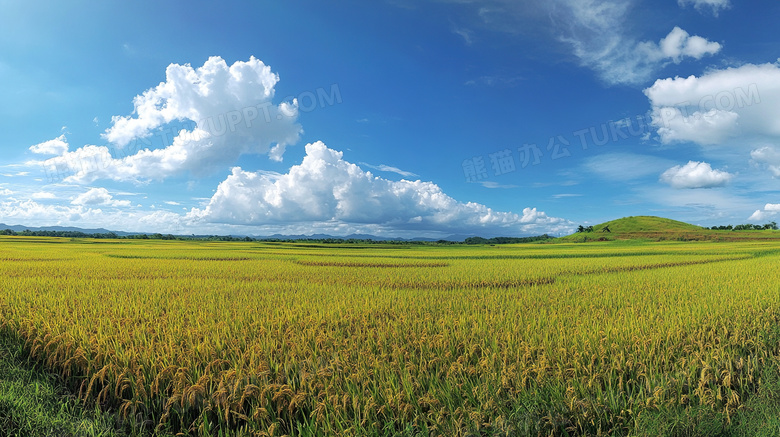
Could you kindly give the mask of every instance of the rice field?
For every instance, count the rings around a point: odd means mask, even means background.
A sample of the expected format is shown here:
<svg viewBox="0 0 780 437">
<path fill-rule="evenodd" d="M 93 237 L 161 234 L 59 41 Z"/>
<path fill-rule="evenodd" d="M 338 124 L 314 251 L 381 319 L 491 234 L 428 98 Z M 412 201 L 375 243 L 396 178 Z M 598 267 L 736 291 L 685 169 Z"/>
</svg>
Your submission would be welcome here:
<svg viewBox="0 0 780 437">
<path fill-rule="evenodd" d="M 715 414 L 729 422 L 766 383 L 767 372 L 776 372 L 780 361 L 780 241 L 551 244 L 486 246 L 321 245 L 317 244 L 96 240 L 0 237 L 0 336 L 24 344 L 30 358 L 61 374 L 72 392 L 89 405 L 116 412 L 134 434 L 301 436 L 318 435 L 456 436 L 477 435 L 627 435 L 637 433 L 665 412 Z"/>
</svg>

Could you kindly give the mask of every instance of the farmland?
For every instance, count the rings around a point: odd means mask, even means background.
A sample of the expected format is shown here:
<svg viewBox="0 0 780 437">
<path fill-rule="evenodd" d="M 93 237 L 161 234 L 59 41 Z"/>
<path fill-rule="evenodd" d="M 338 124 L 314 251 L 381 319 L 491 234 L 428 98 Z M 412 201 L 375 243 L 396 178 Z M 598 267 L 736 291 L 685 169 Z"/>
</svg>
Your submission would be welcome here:
<svg viewBox="0 0 780 437">
<path fill-rule="evenodd" d="M 79 240 L 52 238 L 2 237 L 0 241 L 0 336 L 23 347 L 29 359 L 62 376 L 68 388 L 84 402 L 117 414 L 131 433 L 286 435 L 540 435 L 700 433 L 709 426 L 728 427 L 757 410 L 755 400 L 771 392 L 780 361 L 780 282 L 776 267 L 780 258 L 780 241 L 710 242 L 610 242 L 481 246 L 337 245 L 246 242 Z"/>
</svg>

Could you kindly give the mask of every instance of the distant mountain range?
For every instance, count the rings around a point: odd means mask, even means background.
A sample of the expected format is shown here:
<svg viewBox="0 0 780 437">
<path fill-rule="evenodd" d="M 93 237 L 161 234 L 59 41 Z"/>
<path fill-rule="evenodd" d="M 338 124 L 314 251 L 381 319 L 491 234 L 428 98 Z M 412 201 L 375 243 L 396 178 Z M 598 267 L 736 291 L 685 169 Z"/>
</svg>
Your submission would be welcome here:
<svg viewBox="0 0 780 437">
<path fill-rule="evenodd" d="M 132 235 L 140 233 L 132 233 L 117 231 L 110 231 L 102 228 L 96 229 L 88 229 L 73 227 L 52 226 L 42 227 L 33 227 L 21 225 L 7 225 L 0 222 L 0 231 L 8 229 L 17 232 L 22 232 L 26 230 L 33 231 L 44 231 L 67 232 L 81 232 L 87 234 L 104 234 L 112 232 L 117 235 L 122 236 Z"/>
<path fill-rule="evenodd" d="M 335 236 L 326 234 L 298 235 L 294 235 L 274 234 L 269 236 L 249 235 L 251 238 L 260 239 L 296 240 L 315 239 L 354 239 L 382 241 L 433 241 L 444 240 L 448 241 L 461 242 L 473 235 L 452 235 L 442 238 L 427 238 L 423 237 L 413 238 L 402 238 L 398 237 L 394 238 L 383 237 L 366 234 L 353 234 L 345 236 Z M 26 230 L 33 231 L 80 232 L 87 234 L 102 234 L 113 233 L 119 236 L 138 235 L 144 233 L 140 232 L 134 232 L 112 231 L 102 228 L 94 229 L 89 229 L 74 227 L 53 226 L 39 227 L 33 227 L 21 225 L 7 225 L 0 222 L 0 231 L 7 229 L 17 232 L 22 232 Z M 234 237 L 245 237 L 248 235 L 230 235 Z M 195 235 L 198 237 L 210 236 L 208 235 Z M 147 232 L 148 236 L 155 232 Z M 184 236 L 193 236 L 191 235 L 181 235 Z"/>
</svg>

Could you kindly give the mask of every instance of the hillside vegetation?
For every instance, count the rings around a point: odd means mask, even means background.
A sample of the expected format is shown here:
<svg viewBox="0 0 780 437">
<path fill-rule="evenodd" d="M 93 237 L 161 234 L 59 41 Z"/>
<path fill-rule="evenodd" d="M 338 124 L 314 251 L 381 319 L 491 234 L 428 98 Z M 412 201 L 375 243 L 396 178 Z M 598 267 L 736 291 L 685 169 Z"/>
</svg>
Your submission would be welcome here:
<svg viewBox="0 0 780 437">
<path fill-rule="evenodd" d="M 751 231 L 745 230 L 738 231 L 728 230 L 713 230 L 683 222 L 654 216 L 632 216 L 606 222 L 592 226 L 592 232 L 580 232 L 557 239 L 562 242 L 608 241 L 615 240 L 637 240 L 664 241 L 668 240 L 689 241 L 730 241 L 771 240 L 780 239 L 780 232 L 769 230 Z"/>
</svg>

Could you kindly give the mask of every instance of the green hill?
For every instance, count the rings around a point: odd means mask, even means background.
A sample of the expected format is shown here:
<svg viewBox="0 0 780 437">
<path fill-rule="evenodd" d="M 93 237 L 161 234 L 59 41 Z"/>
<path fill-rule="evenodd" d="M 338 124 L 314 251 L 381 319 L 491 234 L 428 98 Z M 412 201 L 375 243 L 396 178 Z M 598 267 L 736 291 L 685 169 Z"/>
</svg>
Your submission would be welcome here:
<svg viewBox="0 0 780 437">
<path fill-rule="evenodd" d="M 580 232 L 557 239 L 565 242 L 600 241 L 640 239 L 657 241 L 668 240 L 679 240 L 683 241 L 700 240 L 726 241 L 737 240 L 753 240 L 776 239 L 780 238 L 780 231 L 726 231 L 712 230 L 680 221 L 654 216 L 631 216 L 595 225 L 591 232 Z"/>
<path fill-rule="evenodd" d="M 601 232 L 608 227 L 612 233 L 628 233 L 659 232 L 671 233 L 672 232 L 699 232 L 706 229 L 688 223 L 660 217 L 650 216 L 636 216 L 623 218 L 607 222 L 594 226 L 594 232 Z"/>
</svg>

